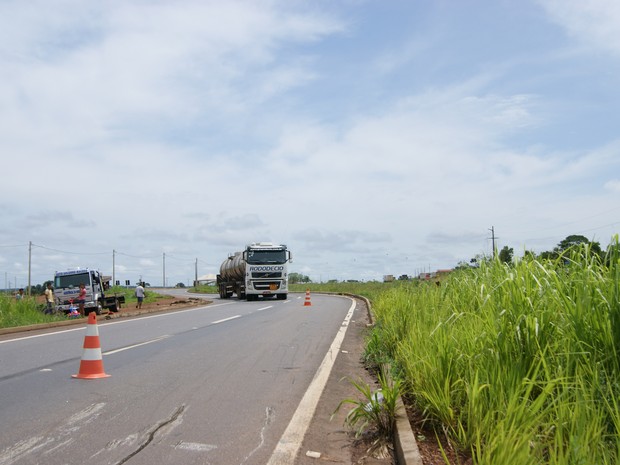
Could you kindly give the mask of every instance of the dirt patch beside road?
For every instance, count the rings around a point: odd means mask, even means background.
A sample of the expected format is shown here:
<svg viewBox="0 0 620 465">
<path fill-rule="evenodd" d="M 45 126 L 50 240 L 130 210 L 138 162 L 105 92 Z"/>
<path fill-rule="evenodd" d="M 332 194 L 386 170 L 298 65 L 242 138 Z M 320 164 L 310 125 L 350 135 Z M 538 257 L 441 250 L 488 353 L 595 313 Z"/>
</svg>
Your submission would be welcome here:
<svg viewBox="0 0 620 465">
<path fill-rule="evenodd" d="M 133 316 L 145 313 L 150 313 L 156 311 L 169 311 L 175 309 L 182 309 L 209 304 L 213 301 L 200 298 L 190 297 L 185 298 L 173 297 L 164 297 L 153 302 L 143 303 L 140 309 L 138 309 L 136 304 L 124 304 L 119 312 L 111 312 L 110 314 L 113 318 L 125 316 Z"/>
</svg>

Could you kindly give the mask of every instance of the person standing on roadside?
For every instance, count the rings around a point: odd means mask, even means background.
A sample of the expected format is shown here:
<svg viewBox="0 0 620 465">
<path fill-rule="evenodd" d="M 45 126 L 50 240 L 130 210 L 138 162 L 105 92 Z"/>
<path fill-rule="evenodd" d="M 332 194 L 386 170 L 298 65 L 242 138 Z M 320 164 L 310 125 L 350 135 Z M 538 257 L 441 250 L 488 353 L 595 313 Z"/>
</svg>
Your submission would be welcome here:
<svg viewBox="0 0 620 465">
<path fill-rule="evenodd" d="M 54 294 L 53 290 L 52 285 L 51 283 L 48 283 L 45 292 L 44 292 L 46 300 L 46 308 L 44 312 L 46 314 L 53 314 L 54 312 Z"/>
<path fill-rule="evenodd" d="M 135 295 L 137 299 L 137 303 L 136 308 L 140 309 L 145 296 L 146 295 L 145 290 L 141 283 L 139 282 L 135 289 Z"/>
<path fill-rule="evenodd" d="M 22 288 L 20 288 L 15 296 L 16 300 L 23 300 L 24 294 L 24 289 Z"/>
<path fill-rule="evenodd" d="M 79 310 L 78 310 L 81 316 L 84 316 L 84 308 L 86 297 L 86 291 L 85 286 L 83 283 L 79 285 L 79 292 L 77 297 L 76 302 L 79 306 Z"/>
</svg>

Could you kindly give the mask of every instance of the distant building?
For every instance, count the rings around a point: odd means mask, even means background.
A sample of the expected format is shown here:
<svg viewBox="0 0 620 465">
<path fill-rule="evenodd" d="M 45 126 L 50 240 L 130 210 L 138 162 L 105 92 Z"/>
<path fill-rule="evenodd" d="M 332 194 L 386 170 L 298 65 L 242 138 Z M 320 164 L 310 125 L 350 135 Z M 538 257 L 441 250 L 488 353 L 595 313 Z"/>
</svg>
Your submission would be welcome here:
<svg viewBox="0 0 620 465">
<path fill-rule="evenodd" d="M 214 274 L 207 274 L 202 276 L 198 277 L 197 282 L 198 285 L 206 284 L 207 285 L 211 285 L 215 284 L 216 280 L 216 275 Z"/>
<path fill-rule="evenodd" d="M 452 269 L 442 269 L 432 272 L 428 273 L 424 272 L 425 273 L 420 273 L 418 277 L 419 280 L 425 280 L 440 279 L 445 277 L 453 271 Z"/>
<path fill-rule="evenodd" d="M 393 275 L 384 275 L 383 278 L 383 282 L 393 282 L 395 279 Z"/>
</svg>

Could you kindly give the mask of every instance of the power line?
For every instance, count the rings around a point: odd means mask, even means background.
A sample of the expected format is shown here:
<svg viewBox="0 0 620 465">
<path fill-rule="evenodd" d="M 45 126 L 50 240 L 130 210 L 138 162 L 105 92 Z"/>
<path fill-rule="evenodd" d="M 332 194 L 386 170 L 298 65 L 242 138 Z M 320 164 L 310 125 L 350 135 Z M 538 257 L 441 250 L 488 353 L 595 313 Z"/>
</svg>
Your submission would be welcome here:
<svg viewBox="0 0 620 465">
<path fill-rule="evenodd" d="M 75 252 L 67 251 L 51 248 L 41 245 L 39 245 L 32 243 L 32 246 L 51 251 L 68 254 L 79 255 L 106 255 L 109 253 L 107 252 Z"/>
<path fill-rule="evenodd" d="M 129 254 L 115 250 L 116 254 L 126 256 L 132 258 L 141 259 L 145 259 L 158 258 L 159 256 L 160 255 L 141 256 L 137 256 Z"/>
</svg>

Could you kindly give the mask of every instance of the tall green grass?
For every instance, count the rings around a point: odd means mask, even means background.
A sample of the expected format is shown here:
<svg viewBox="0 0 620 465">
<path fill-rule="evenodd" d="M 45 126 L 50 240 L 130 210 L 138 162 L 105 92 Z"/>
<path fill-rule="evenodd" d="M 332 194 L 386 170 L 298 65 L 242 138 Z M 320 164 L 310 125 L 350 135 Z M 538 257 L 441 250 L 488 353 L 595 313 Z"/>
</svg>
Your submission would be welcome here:
<svg viewBox="0 0 620 465">
<path fill-rule="evenodd" d="M 440 427 L 457 448 L 470 452 L 476 464 L 610 464 L 620 462 L 620 403 L 620 295 L 619 288 L 620 266 L 617 251 L 605 261 L 584 247 L 571 250 L 554 262 L 522 261 L 511 267 L 496 261 L 482 263 L 480 268 L 456 273 L 441 285 L 413 285 L 397 288 L 378 296 L 373 303 L 377 324 L 369 340 L 367 356 L 379 363 L 389 358 L 402 379 L 406 393 L 425 414 L 426 418 Z"/>
<path fill-rule="evenodd" d="M 60 319 L 65 319 L 58 316 L 48 315 L 44 315 L 43 310 L 44 304 L 37 303 L 34 298 L 26 296 L 21 300 L 16 300 L 13 296 L 5 294 L 0 294 L 0 328 L 22 326 L 52 321 Z"/>
</svg>

